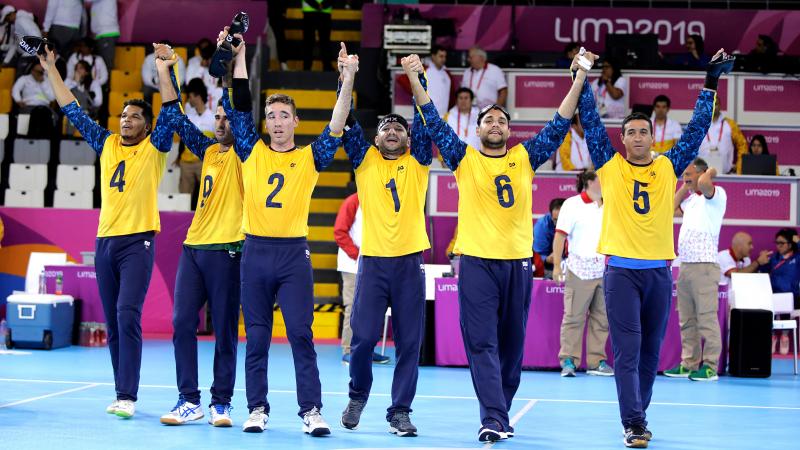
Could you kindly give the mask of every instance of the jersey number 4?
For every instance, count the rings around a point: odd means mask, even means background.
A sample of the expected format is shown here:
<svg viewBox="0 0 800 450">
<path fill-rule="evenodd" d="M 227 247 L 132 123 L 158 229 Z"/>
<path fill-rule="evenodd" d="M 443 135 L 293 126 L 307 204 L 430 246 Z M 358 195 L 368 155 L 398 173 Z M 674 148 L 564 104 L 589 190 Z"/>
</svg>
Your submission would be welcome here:
<svg viewBox="0 0 800 450">
<path fill-rule="evenodd" d="M 125 162 L 123 159 L 118 165 L 111 178 L 110 183 L 110 188 L 117 188 L 119 193 L 124 191 L 125 182 L 124 178 L 125 172 Z"/>
<path fill-rule="evenodd" d="M 641 183 L 638 181 L 634 181 L 633 204 L 634 209 L 637 213 L 642 215 L 647 214 L 650 210 L 649 193 L 639 188 L 643 187 L 647 188 L 648 184 L 646 183 Z M 639 203 L 641 198 L 641 204 Z"/>
<path fill-rule="evenodd" d="M 268 180 L 268 184 L 272 186 L 275 182 L 276 185 L 271 193 L 266 200 L 266 208 L 282 208 L 282 203 L 273 201 L 282 188 L 284 184 L 284 178 L 283 174 L 279 173 L 273 173 Z"/>
</svg>

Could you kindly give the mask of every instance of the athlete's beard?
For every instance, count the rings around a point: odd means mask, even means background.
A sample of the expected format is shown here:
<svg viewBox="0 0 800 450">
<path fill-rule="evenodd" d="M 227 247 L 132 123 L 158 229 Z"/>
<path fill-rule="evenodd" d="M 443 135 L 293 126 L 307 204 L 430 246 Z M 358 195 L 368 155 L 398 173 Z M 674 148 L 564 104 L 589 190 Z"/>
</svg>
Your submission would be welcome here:
<svg viewBox="0 0 800 450">
<path fill-rule="evenodd" d="M 506 139 L 501 138 L 500 141 L 494 142 L 493 142 L 489 140 L 489 136 L 488 135 L 484 137 L 481 137 L 481 142 L 484 147 L 491 149 L 500 149 L 506 146 Z"/>
<path fill-rule="evenodd" d="M 407 146 L 400 145 L 395 149 L 389 149 L 382 145 L 379 148 L 380 153 L 385 156 L 399 156 L 405 153 L 407 149 Z"/>
</svg>

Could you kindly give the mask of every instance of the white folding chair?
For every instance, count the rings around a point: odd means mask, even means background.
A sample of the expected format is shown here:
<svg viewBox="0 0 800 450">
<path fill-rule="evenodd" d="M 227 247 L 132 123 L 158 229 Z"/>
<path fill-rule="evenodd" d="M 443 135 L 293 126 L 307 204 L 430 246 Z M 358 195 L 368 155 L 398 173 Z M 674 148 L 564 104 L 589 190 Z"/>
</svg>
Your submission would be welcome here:
<svg viewBox="0 0 800 450">
<path fill-rule="evenodd" d="M 29 190 L 7 189 L 5 191 L 5 207 L 18 207 L 23 208 L 27 207 L 36 208 L 40 208 L 44 207 L 44 190 Z"/>
<path fill-rule="evenodd" d="M 57 166 L 56 183 L 57 189 L 74 192 L 91 192 L 95 186 L 95 167 L 92 165 L 72 165 L 60 164 Z"/>
<path fill-rule="evenodd" d="M 54 192 L 53 208 L 74 209 L 92 209 L 93 205 L 93 195 L 91 191 L 70 191 L 58 189 Z"/>
<path fill-rule="evenodd" d="M 158 206 L 160 211 L 191 211 L 191 194 L 179 193 L 170 194 L 159 192 L 158 195 Z"/>
<path fill-rule="evenodd" d="M 44 190 L 47 185 L 47 164 L 20 164 L 14 163 L 10 164 L 9 175 L 9 188 L 16 190 Z"/>
<path fill-rule="evenodd" d="M 798 375 L 798 325 L 797 318 L 800 317 L 800 310 L 794 309 L 794 297 L 792 293 L 772 293 L 772 311 L 774 315 L 785 314 L 790 314 L 790 319 L 773 319 L 773 330 L 790 330 L 793 350 L 794 374 Z"/>
<path fill-rule="evenodd" d="M 176 167 L 168 167 L 165 171 L 163 175 L 161 183 L 158 190 L 159 193 L 170 194 L 175 194 L 179 193 L 180 169 Z"/>
</svg>

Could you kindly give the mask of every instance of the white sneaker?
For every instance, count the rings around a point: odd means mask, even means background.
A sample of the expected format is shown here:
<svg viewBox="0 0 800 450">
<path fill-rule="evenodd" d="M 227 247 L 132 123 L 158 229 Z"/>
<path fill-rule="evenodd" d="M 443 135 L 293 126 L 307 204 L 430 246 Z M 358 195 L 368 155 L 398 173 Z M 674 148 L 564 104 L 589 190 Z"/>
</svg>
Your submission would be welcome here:
<svg viewBox="0 0 800 450">
<path fill-rule="evenodd" d="M 233 423 L 230 413 L 233 408 L 228 404 L 212 404 L 209 408 L 209 414 L 210 416 L 208 422 L 216 427 L 231 427 Z"/>
<path fill-rule="evenodd" d="M 261 406 L 255 408 L 250 414 L 248 419 L 243 425 L 243 432 L 263 432 L 269 419 L 269 415 L 265 411 L 265 407 Z"/>
<path fill-rule="evenodd" d="M 116 409 L 114 413 L 117 416 L 123 418 L 130 418 L 134 416 L 135 410 L 135 403 L 130 400 L 118 400 Z"/>
<path fill-rule="evenodd" d="M 303 415 L 303 424 L 302 431 L 315 437 L 317 437 L 328 435 L 331 433 L 329 425 L 325 422 L 318 408 L 314 407 Z"/>
<path fill-rule="evenodd" d="M 106 413 L 111 414 L 116 414 L 117 409 L 119 404 L 119 400 L 114 400 L 106 409 Z"/>
<path fill-rule="evenodd" d="M 201 405 L 192 403 L 180 397 L 177 403 L 170 412 L 161 416 L 160 421 L 162 424 L 171 425 L 180 425 L 190 421 L 195 421 L 204 417 L 204 414 Z"/>
</svg>

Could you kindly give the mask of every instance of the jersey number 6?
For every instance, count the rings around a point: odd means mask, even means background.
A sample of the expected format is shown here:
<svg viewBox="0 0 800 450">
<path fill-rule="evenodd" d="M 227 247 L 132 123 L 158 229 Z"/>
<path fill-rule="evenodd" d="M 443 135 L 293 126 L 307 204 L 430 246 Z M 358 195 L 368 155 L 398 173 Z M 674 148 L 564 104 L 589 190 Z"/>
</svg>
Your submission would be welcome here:
<svg viewBox="0 0 800 450">
<path fill-rule="evenodd" d="M 506 175 L 501 175 L 496 177 L 494 181 L 496 186 L 497 192 L 497 196 L 499 204 L 504 208 L 508 208 L 514 205 L 515 200 L 510 178 Z M 507 193 L 508 200 L 505 199 Z"/>
</svg>

